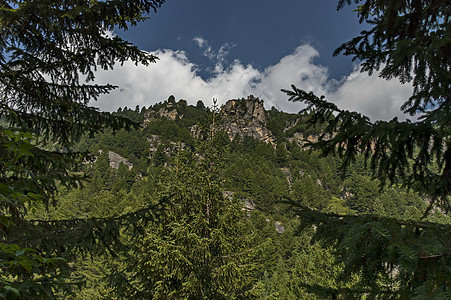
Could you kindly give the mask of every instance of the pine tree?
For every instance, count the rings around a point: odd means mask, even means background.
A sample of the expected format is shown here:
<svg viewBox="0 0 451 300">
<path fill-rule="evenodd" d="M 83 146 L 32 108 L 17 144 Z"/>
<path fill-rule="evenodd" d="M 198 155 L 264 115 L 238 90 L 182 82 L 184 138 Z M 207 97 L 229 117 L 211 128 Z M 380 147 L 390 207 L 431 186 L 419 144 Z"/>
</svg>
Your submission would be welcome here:
<svg viewBox="0 0 451 300">
<path fill-rule="evenodd" d="M 242 297 L 251 289 L 254 278 L 248 275 L 255 271 L 255 266 L 251 260 L 254 250 L 249 248 L 252 237 L 248 222 L 242 209 L 243 205 L 240 199 L 223 197 L 219 174 L 222 152 L 221 147 L 217 147 L 209 141 L 198 149 L 201 157 L 180 151 L 169 167 L 162 170 L 157 199 L 166 199 L 167 207 L 156 222 L 141 225 L 145 234 L 141 236 L 130 236 L 132 249 L 112 277 L 112 285 L 116 296 L 138 299 L 231 299 Z"/>
<path fill-rule="evenodd" d="M 345 170 L 360 153 L 364 155 L 368 166 L 381 183 L 400 184 L 417 192 L 427 199 L 428 206 L 423 215 L 423 219 L 436 210 L 449 215 L 451 204 L 450 194 L 451 180 L 450 73 L 451 38 L 450 11 L 450 1 L 404 0 L 363 1 L 339 0 L 338 9 L 351 2 L 362 3 L 357 10 L 360 21 L 368 23 L 372 27 L 338 48 L 334 54 L 343 53 L 361 61 L 361 71 L 373 72 L 380 69 L 380 76 L 388 80 L 398 78 L 402 83 L 413 82 L 414 94 L 402 104 L 402 112 L 416 117 L 417 121 L 400 121 L 396 118 L 390 121 L 371 122 L 369 118 L 358 113 L 339 109 L 336 105 L 310 92 L 303 91 L 293 86 L 291 90 L 283 90 L 292 101 L 301 101 L 307 104 L 306 111 L 310 112 L 310 125 L 321 124 L 326 125 L 317 143 L 310 145 L 315 149 L 322 151 L 323 155 L 338 154 L 344 159 L 341 167 Z M 392 296 L 409 299 L 446 298 L 450 296 L 451 276 L 451 247 L 449 226 L 425 222 L 404 221 L 396 219 L 356 216 L 344 217 L 332 214 L 320 214 L 301 209 L 315 223 L 319 224 L 317 236 L 334 243 L 339 253 L 345 257 L 344 280 L 352 274 L 360 274 L 360 289 L 347 290 L 348 295 L 358 295 L 367 294 L 387 297 Z"/>
<path fill-rule="evenodd" d="M 110 33 L 114 28 L 127 29 L 146 19 L 145 14 L 154 11 L 163 4 L 165 0 L 114 0 L 110 1 L 70 0 L 11 0 L 0 2 L 0 88 L 2 95 L 0 110 L 0 230 L 0 298 L 19 298 L 53 297 L 64 288 L 70 288 L 64 278 L 71 275 L 63 270 L 63 259 L 59 256 L 73 248 L 83 249 L 83 240 L 93 249 L 107 240 L 118 232 L 107 220 L 72 220 L 65 222 L 41 221 L 30 221 L 25 219 L 26 212 L 43 203 L 47 205 L 53 197 L 58 183 L 78 185 L 79 173 L 70 172 L 82 161 L 83 156 L 70 151 L 72 143 L 85 134 L 92 134 L 110 126 L 114 130 L 138 125 L 125 118 L 121 118 L 89 106 L 89 102 L 117 87 L 110 85 L 92 84 L 97 69 L 112 69 L 115 63 L 122 63 L 127 60 L 146 65 L 155 61 L 156 57 L 140 50 L 135 46 Z"/>
<path fill-rule="evenodd" d="M 328 198 L 326 193 L 317 181 L 309 175 L 303 175 L 300 179 L 295 181 L 292 187 L 293 193 L 293 197 L 294 201 L 298 201 L 301 205 L 320 210 L 326 207 L 328 203 Z"/>
</svg>

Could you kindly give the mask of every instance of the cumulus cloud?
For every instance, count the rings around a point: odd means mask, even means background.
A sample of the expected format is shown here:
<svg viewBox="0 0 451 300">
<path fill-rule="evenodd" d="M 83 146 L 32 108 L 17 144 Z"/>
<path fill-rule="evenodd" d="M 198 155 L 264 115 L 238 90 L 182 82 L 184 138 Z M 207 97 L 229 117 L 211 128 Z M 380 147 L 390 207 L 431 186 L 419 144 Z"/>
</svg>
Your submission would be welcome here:
<svg viewBox="0 0 451 300">
<path fill-rule="evenodd" d="M 314 58 L 320 54 L 311 45 L 301 45 L 290 54 L 282 58 L 278 63 L 260 71 L 251 65 L 243 65 L 238 59 L 228 63 L 226 59 L 231 46 L 227 44 L 215 51 L 204 38 L 197 37 L 192 40 L 199 46 L 205 56 L 215 62 L 215 68 L 208 79 L 203 79 L 198 74 L 200 67 L 189 61 L 186 52 L 166 49 L 151 52 L 160 58 L 156 63 L 149 66 L 136 66 L 128 61 L 122 66 L 117 66 L 111 71 L 99 71 L 96 75 L 96 82 L 116 84 L 121 88 L 101 97 L 94 105 L 103 110 L 112 111 L 121 106 L 133 108 L 137 105 L 147 106 L 166 100 L 170 94 L 179 99 L 184 99 L 194 105 L 200 98 L 207 105 L 212 105 L 212 99 L 217 98 L 221 105 L 230 99 L 245 97 L 252 94 L 264 100 L 267 108 L 275 107 L 286 112 L 297 112 L 303 108 L 302 104 L 287 101 L 288 97 L 279 90 L 289 88 L 292 83 L 299 88 L 325 96 L 330 100 L 336 102 L 341 108 L 360 111 L 374 119 L 390 119 L 395 116 L 402 116 L 399 107 L 411 94 L 413 88 L 409 85 L 401 85 L 397 80 L 387 81 L 379 78 L 376 74 L 370 76 L 366 73 L 361 73 L 356 69 L 348 76 L 339 81 L 329 79 L 327 67 L 314 64 Z"/>
<path fill-rule="evenodd" d="M 289 89 L 292 83 L 299 88 L 313 92 L 319 95 L 327 94 L 335 82 L 334 80 L 328 80 L 328 72 L 327 68 L 313 64 L 313 59 L 320 54 L 310 45 L 301 45 L 293 53 L 284 57 L 275 65 L 267 67 L 260 75 L 260 82 L 252 86 L 250 90 L 253 94 L 265 100 L 267 106 L 270 107 L 274 106 L 280 110 L 292 112 L 297 112 L 303 107 L 298 103 L 288 102 L 285 94 L 280 91 L 282 89 Z"/>
<path fill-rule="evenodd" d="M 401 119 L 405 119 L 400 109 L 401 105 L 412 95 L 413 89 L 412 84 L 401 84 L 396 78 L 389 81 L 381 78 L 375 73 L 371 76 L 366 73 L 361 73 L 356 66 L 354 70 L 350 75 L 346 77 L 342 84 L 331 97 L 341 109 L 358 111 L 365 115 L 370 116 L 372 120 L 388 120 L 398 115 Z"/>
<path fill-rule="evenodd" d="M 96 83 L 110 83 L 121 87 L 108 95 L 104 95 L 93 105 L 98 107 L 102 110 L 112 111 L 121 106 L 125 106 L 133 108 L 137 105 L 148 106 L 167 99 L 169 95 L 173 95 L 178 99 L 185 99 L 191 104 L 195 104 L 200 98 L 207 105 L 212 105 L 212 98 L 220 99 L 222 104 L 228 99 L 244 97 L 249 83 L 259 75 L 259 71 L 249 65 L 245 67 L 237 61 L 233 62 L 227 69 L 207 80 L 202 79 L 197 73 L 197 66 L 189 61 L 184 51 L 160 50 L 151 53 L 159 57 L 158 62 L 147 67 L 140 65 L 136 66 L 131 62 L 127 62 L 122 66 L 117 66 L 111 71 L 99 71 L 96 75 Z"/>
</svg>

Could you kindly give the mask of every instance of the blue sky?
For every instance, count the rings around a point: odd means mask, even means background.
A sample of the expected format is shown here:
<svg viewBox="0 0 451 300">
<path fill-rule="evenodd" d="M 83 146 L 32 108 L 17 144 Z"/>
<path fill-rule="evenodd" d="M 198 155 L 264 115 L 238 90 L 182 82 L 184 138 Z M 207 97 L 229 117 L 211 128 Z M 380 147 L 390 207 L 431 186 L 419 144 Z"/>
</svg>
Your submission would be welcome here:
<svg viewBox="0 0 451 300">
<path fill-rule="evenodd" d="M 280 58 L 291 53 L 295 48 L 301 44 L 309 43 L 317 49 L 320 55 L 314 62 L 328 66 L 332 77 L 342 76 L 352 71 L 351 59 L 343 56 L 333 58 L 332 53 L 341 43 L 350 39 L 361 31 L 364 27 L 358 21 L 354 7 L 346 7 L 337 11 L 335 2 L 330 0 L 281 0 L 277 1 L 259 0 L 230 0 L 226 1 L 210 0 L 168 0 L 159 11 L 146 22 L 126 32 L 119 34 L 124 38 L 138 45 L 141 49 L 150 51 L 163 48 L 172 49 L 182 49 L 188 52 L 190 60 L 204 66 L 208 66 L 208 61 L 204 59 L 193 41 L 193 37 L 201 37 L 207 40 L 213 49 L 218 49 L 226 43 L 232 46 L 229 52 L 229 59 L 237 58 L 244 64 L 251 64 L 260 69 L 279 62 Z"/>
<path fill-rule="evenodd" d="M 352 62 L 350 57 L 332 57 L 333 50 L 359 33 L 367 25 L 359 24 L 355 7 L 346 7 L 339 11 L 336 10 L 336 1 L 324 0 L 230 0 L 226 1 L 208 0 L 168 0 L 150 19 L 125 32 L 118 31 L 112 32 L 137 45 L 141 49 L 155 54 L 161 58 L 157 63 L 147 67 L 126 64 L 111 71 L 97 73 L 98 82 L 109 82 L 120 86 L 120 90 L 102 98 L 96 105 L 105 110 L 114 110 L 120 106 L 147 106 L 165 100 L 171 93 L 178 99 L 182 98 L 193 104 L 200 99 L 210 106 L 213 97 L 224 103 L 227 99 L 245 97 L 250 93 L 263 99 L 268 109 L 272 106 L 284 111 L 297 112 L 303 107 L 299 104 L 288 103 L 287 97 L 279 91 L 294 84 L 301 88 L 323 94 L 346 109 L 358 110 L 376 119 L 389 119 L 400 114 L 399 107 L 411 92 L 411 86 L 401 86 L 398 81 L 389 82 L 358 72 L 358 64 Z"/>
</svg>

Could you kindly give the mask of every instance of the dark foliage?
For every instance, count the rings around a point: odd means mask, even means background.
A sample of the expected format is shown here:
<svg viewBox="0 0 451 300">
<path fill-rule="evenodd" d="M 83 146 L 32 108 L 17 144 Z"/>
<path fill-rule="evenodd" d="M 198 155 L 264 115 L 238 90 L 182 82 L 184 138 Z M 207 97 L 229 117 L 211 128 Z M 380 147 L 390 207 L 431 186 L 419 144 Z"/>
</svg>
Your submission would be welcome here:
<svg viewBox="0 0 451 300">
<path fill-rule="evenodd" d="M 78 185 L 80 177 L 75 166 L 80 166 L 82 155 L 71 152 L 71 146 L 84 134 L 90 135 L 108 128 L 115 130 L 139 125 L 128 119 L 112 115 L 89 106 L 89 102 L 113 90 L 116 86 L 92 84 L 94 73 L 98 68 L 105 70 L 112 69 L 115 63 L 122 63 L 127 60 L 147 65 L 157 58 L 140 50 L 135 46 L 110 33 L 115 27 L 126 29 L 147 18 L 143 16 L 163 5 L 164 0 L 93 1 L 59 0 L 13 0 L 0 2 L 0 89 L 2 96 L 0 107 L 0 117 L 2 121 L 0 128 L 0 228 L 2 235 L 0 242 L 0 298 L 53 298 L 62 290 L 71 290 L 69 282 L 63 280 L 69 273 L 60 256 L 76 245 L 71 242 L 71 232 L 80 227 L 89 231 L 84 233 L 92 236 L 92 240 L 105 242 L 108 236 L 101 227 L 89 226 L 90 220 L 69 221 L 60 225 L 50 222 L 45 226 L 39 223 L 28 221 L 24 218 L 28 209 L 33 209 L 52 198 L 59 184 Z M 56 232 L 63 233 L 54 240 L 67 245 L 59 247 L 44 239 Z M 69 228 L 64 231 L 60 226 Z"/>
<path fill-rule="evenodd" d="M 320 97 L 292 86 L 292 90 L 283 90 L 291 101 L 300 101 L 307 104 L 305 111 L 309 112 L 311 126 L 323 123 L 325 127 L 317 142 L 309 145 L 321 151 L 323 155 L 338 154 L 342 159 L 342 169 L 346 170 L 357 157 L 362 154 L 374 177 L 379 178 L 382 186 L 388 183 L 413 189 L 428 199 L 429 204 L 423 213 L 423 219 L 433 212 L 449 214 L 451 207 L 450 191 L 451 181 L 450 89 L 451 85 L 450 68 L 451 30 L 449 1 L 402 0 L 362 1 L 340 0 L 337 8 L 352 3 L 363 3 L 357 10 L 361 22 L 367 23 L 372 27 L 338 48 L 334 54 L 344 53 L 361 62 L 361 71 L 373 72 L 380 70 L 380 76 L 388 80 L 398 78 L 402 83 L 413 82 L 414 93 L 401 107 L 404 113 L 417 117 L 416 121 L 400 121 L 396 118 L 390 121 L 371 121 L 360 113 L 341 110 L 334 104 Z M 398 220 L 374 217 L 345 217 L 311 213 L 305 209 L 300 209 L 303 218 L 318 226 L 317 238 L 328 240 L 331 236 L 345 261 L 344 275 L 361 274 L 361 289 L 347 291 L 356 295 L 368 294 L 372 296 L 410 298 L 446 298 L 450 292 L 450 251 L 449 238 L 441 239 L 450 232 L 449 226 L 416 222 L 402 222 Z M 354 202 L 356 209 L 361 210 L 364 202 Z"/>
</svg>

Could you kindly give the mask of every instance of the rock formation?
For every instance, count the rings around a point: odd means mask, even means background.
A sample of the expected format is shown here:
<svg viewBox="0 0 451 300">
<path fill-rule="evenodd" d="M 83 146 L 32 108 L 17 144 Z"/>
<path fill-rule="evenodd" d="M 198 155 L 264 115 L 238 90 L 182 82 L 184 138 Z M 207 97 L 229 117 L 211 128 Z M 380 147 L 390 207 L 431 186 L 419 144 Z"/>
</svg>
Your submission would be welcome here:
<svg viewBox="0 0 451 300">
<path fill-rule="evenodd" d="M 112 151 L 108 151 L 108 155 L 110 163 L 110 167 L 114 169 L 118 169 L 121 163 L 128 167 L 129 171 L 130 170 L 133 168 L 133 164 L 129 162 L 128 161 L 127 159 Z"/>
<path fill-rule="evenodd" d="M 178 113 L 176 108 L 174 107 L 178 104 L 170 102 L 167 102 L 165 106 L 160 108 L 158 111 L 155 111 L 151 108 L 147 110 L 144 114 L 144 123 L 148 123 L 152 121 L 156 116 L 160 117 L 164 117 L 170 120 L 176 120 L 177 116 L 180 119 L 184 117 Z M 180 101 L 185 101 L 186 103 L 185 99 Z"/>
<path fill-rule="evenodd" d="M 236 99 L 227 101 L 221 108 L 220 113 L 220 128 L 227 133 L 230 139 L 232 139 L 237 135 L 242 136 L 250 136 L 268 143 L 271 143 L 274 147 L 276 143 L 275 139 L 271 132 L 266 127 L 266 117 L 263 102 L 257 98 L 254 98 L 251 94 L 246 101 L 246 99 Z"/>
</svg>

